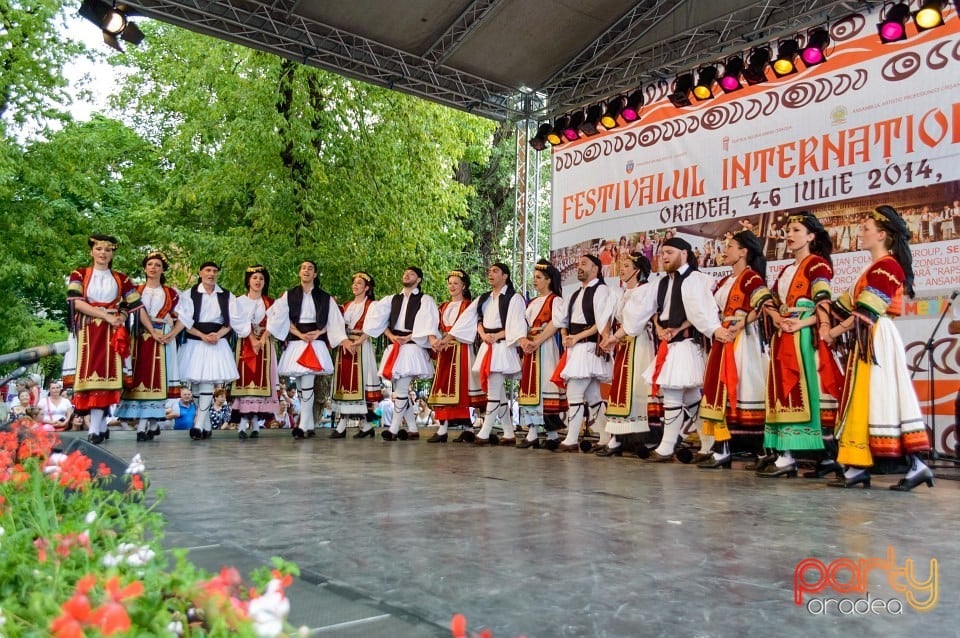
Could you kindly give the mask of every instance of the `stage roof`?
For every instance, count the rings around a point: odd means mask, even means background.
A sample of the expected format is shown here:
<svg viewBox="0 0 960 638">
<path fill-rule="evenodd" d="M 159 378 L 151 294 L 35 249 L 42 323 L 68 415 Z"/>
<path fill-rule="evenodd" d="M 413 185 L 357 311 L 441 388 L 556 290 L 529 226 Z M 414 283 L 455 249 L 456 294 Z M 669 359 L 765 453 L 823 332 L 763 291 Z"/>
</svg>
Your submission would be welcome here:
<svg viewBox="0 0 960 638">
<path fill-rule="evenodd" d="M 142 14 L 196 31 L 498 120 L 542 119 L 657 81 L 672 81 L 675 74 L 776 39 L 849 15 L 879 2 L 828 0 L 591 0 L 583 3 L 573 0 L 131 0 L 123 2 Z"/>
</svg>

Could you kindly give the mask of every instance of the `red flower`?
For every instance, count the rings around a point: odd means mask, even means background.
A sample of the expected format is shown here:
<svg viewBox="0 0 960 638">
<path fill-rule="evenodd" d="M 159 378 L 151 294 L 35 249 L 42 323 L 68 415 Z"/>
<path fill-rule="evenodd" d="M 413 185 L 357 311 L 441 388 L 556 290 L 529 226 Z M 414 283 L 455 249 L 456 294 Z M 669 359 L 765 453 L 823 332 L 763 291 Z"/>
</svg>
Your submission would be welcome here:
<svg viewBox="0 0 960 638">
<path fill-rule="evenodd" d="M 74 451 L 60 464 L 59 484 L 67 488 L 83 490 L 91 481 L 89 473 L 89 469 L 92 464 L 91 459 L 78 451 Z"/>
<path fill-rule="evenodd" d="M 75 594 L 61 606 L 61 614 L 51 622 L 50 629 L 55 638 L 84 638 L 83 627 L 88 624 L 92 617 L 90 602 L 86 594 L 92 585 L 89 580 L 93 577 L 88 575 L 81 579 L 77 586 Z"/>
<path fill-rule="evenodd" d="M 144 484 L 142 479 L 139 474 L 135 474 L 131 475 L 132 490 L 138 491 L 142 491 L 144 488 Z"/>
<path fill-rule="evenodd" d="M 126 610 L 122 604 L 112 601 L 108 601 L 93 611 L 91 620 L 93 626 L 97 627 L 105 636 L 109 636 L 115 633 L 129 630 L 131 626 L 131 622 Z"/>
<path fill-rule="evenodd" d="M 45 563 L 47 559 L 47 550 L 49 546 L 49 541 L 45 538 L 40 537 L 36 539 L 33 544 L 37 550 L 38 560 L 41 564 Z"/>
<path fill-rule="evenodd" d="M 100 462 L 98 466 L 97 472 L 97 476 L 101 478 L 111 476 L 111 469 L 107 465 L 102 462 Z"/>
<path fill-rule="evenodd" d="M 119 578 L 113 575 L 105 584 L 105 591 L 112 601 L 117 602 L 141 596 L 145 590 L 141 581 L 135 581 L 122 588 L 120 587 Z"/>
</svg>

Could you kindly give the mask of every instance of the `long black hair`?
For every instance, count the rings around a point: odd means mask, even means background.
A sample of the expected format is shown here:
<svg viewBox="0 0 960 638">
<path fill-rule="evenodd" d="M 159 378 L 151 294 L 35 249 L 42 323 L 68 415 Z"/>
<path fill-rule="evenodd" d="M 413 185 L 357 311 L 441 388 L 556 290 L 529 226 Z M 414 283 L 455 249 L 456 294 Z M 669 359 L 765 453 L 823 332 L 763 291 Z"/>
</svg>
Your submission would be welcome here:
<svg viewBox="0 0 960 638">
<path fill-rule="evenodd" d="M 364 271 L 358 271 L 353 274 L 352 280 L 360 277 L 367 285 L 366 296 L 369 300 L 374 300 L 374 290 L 375 282 L 373 276 Z"/>
<path fill-rule="evenodd" d="M 268 270 L 262 265 L 258 264 L 245 269 L 244 282 L 245 289 L 249 292 L 250 287 L 249 284 L 251 278 L 254 274 L 259 273 L 263 275 L 264 279 L 264 286 L 261 294 L 265 297 L 269 296 L 268 291 L 269 293 L 270 276 Z"/>
<path fill-rule="evenodd" d="M 792 222 L 801 223 L 808 231 L 814 235 L 814 239 L 810 245 L 810 252 L 823 258 L 833 267 L 831 255 L 832 249 L 832 244 L 829 235 L 817 217 L 812 213 L 808 211 L 802 211 L 791 215 L 787 219 L 788 224 Z"/>
<path fill-rule="evenodd" d="M 758 237 L 748 229 L 744 228 L 732 234 L 731 239 L 735 241 L 740 247 L 747 250 L 746 262 L 747 266 L 759 274 L 765 281 L 766 277 L 766 259 L 763 253 L 763 247 Z"/>
<path fill-rule="evenodd" d="M 562 296 L 561 283 L 561 274 L 557 268 L 552 265 L 552 263 L 547 260 L 541 257 L 535 265 L 535 269 L 543 274 L 549 281 L 549 288 L 550 292 L 558 296 Z"/>
<path fill-rule="evenodd" d="M 636 251 L 629 253 L 628 257 L 634 267 L 637 271 L 637 277 L 638 283 L 645 283 L 648 279 L 652 269 L 652 266 L 649 260 L 640 252 Z"/>
<path fill-rule="evenodd" d="M 905 273 L 904 288 L 905 292 L 910 298 L 915 298 L 914 283 L 914 274 L 912 264 L 912 255 L 909 245 L 911 233 L 902 217 L 895 209 L 887 205 L 881 205 L 875 209 L 875 213 L 870 214 L 880 228 L 887 233 L 886 242 L 886 247 L 898 262 Z"/>
</svg>

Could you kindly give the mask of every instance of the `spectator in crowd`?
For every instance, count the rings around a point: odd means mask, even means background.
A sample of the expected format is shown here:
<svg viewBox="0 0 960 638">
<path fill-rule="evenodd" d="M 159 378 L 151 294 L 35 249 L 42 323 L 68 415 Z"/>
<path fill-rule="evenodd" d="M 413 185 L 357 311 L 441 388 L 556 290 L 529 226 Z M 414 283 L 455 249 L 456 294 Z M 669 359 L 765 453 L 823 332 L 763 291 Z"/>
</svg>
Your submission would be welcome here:
<svg viewBox="0 0 960 638">
<path fill-rule="evenodd" d="M 47 396 L 41 399 L 39 406 L 41 409 L 39 420 L 41 424 L 50 426 L 57 430 L 62 430 L 66 429 L 71 419 L 72 413 L 72 405 L 70 401 L 62 396 L 62 383 L 59 381 L 54 381 L 50 384 Z"/>
<path fill-rule="evenodd" d="M 173 430 L 189 430 L 193 428 L 197 410 L 196 404 L 194 403 L 192 390 L 185 386 L 180 389 L 180 400 L 169 400 L 166 412 L 166 417 L 174 422 Z"/>
<path fill-rule="evenodd" d="M 221 429 L 229 420 L 231 409 L 230 405 L 226 401 L 226 390 L 223 388 L 218 388 L 213 393 L 213 402 L 210 414 L 210 420 L 212 429 L 217 430 Z"/>
</svg>

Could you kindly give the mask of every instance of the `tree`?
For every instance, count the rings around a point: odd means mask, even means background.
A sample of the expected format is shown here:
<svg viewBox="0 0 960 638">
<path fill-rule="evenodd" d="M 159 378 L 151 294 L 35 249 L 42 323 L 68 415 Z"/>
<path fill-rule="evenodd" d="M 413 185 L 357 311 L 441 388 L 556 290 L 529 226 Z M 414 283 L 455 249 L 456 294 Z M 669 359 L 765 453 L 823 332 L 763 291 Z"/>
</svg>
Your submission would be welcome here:
<svg viewBox="0 0 960 638">
<path fill-rule="evenodd" d="M 483 144 L 494 127 L 488 121 L 414 98 L 162 24 L 148 23 L 145 43 L 116 60 L 139 69 L 128 77 L 116 101 L 143 136 L 157 145 L 164 192 L 156 206 L 130 210 L 130 223 L 155 244 L 169 248 L 190 271 L 204 259 L 221 262 L 224 282 L 237 289 L 246 266 L 261 262 L 273 271 L 274 292 L 294 283 L 298 263 L 308 257 L 318 262 L 322 283 L 334 293 L 346 293 L 353 270 L 366 269 L 378 280 L 380 290 L 397 288 L 403 267 L 413 262 L 424 267 L 427 290 L 442 291 L 443 275 L 457 262 L 469 236 L 463 225 L 472 188 L 454 179 L 454 171 L 467 149 Z"/>
</svg>

